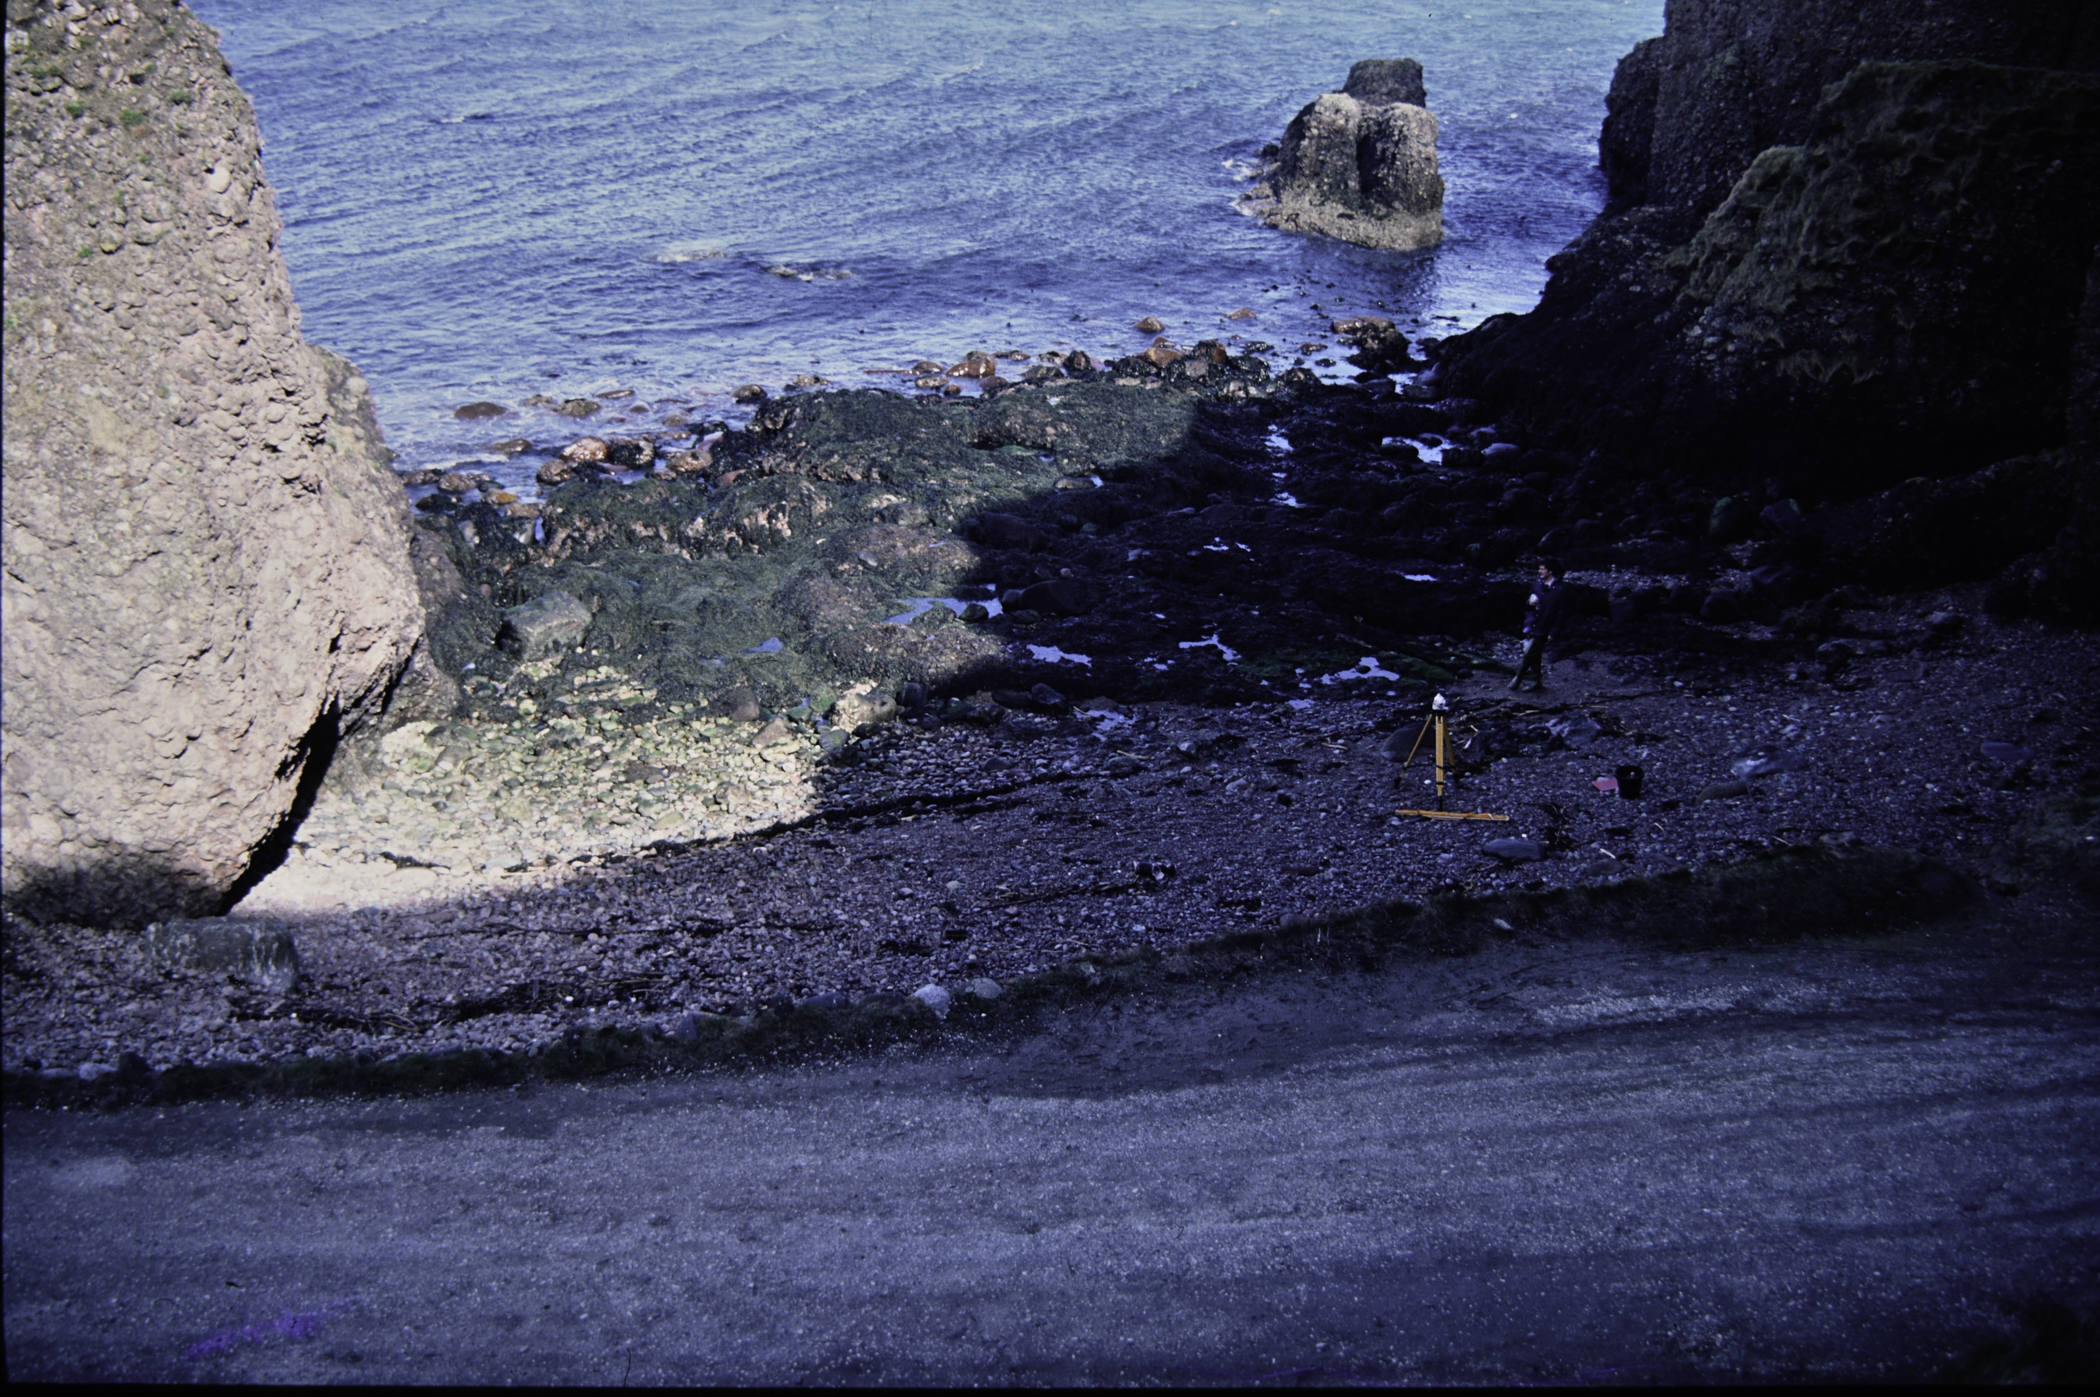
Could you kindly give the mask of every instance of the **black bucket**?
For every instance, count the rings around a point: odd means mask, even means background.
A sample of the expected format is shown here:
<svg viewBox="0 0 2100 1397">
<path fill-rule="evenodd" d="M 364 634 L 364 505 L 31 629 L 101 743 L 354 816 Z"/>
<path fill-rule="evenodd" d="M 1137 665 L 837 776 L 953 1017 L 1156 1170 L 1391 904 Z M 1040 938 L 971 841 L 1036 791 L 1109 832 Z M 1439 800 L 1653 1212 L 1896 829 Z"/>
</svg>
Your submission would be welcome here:
<svg viewBox="0 0 2100 1397">
<path fill-rule="evenodd" d="M 1639 799 L 1642 793 L 1643 769 L 1636 765 L 1625 765 L 1617 767 L 1615 772 L 1618 794 L 1623 799 Z"/>
</svg>

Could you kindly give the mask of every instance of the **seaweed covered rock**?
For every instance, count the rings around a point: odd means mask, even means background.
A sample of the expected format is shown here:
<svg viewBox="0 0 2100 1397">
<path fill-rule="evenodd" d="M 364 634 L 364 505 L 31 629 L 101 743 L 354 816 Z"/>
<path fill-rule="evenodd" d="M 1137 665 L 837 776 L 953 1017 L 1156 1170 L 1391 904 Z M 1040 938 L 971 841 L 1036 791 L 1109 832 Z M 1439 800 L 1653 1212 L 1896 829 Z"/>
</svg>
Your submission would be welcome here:
<svg viewBox="0 0 2100 1397">
<path fill-rule="evenodd" d="M 5 422 L 5 893 L 13 909 L 38 917 L 120 923 L 217 911 L 338 737 L 377 715 L 411 655 L 424 620 L 408 553 L 408 509 L 384 456 L 365 381 L 347 364 L 301 338 L 253 113 L 203 25 L 169 0 L 90 10 L 38 0 L 7 6 Z"/>
</svg>

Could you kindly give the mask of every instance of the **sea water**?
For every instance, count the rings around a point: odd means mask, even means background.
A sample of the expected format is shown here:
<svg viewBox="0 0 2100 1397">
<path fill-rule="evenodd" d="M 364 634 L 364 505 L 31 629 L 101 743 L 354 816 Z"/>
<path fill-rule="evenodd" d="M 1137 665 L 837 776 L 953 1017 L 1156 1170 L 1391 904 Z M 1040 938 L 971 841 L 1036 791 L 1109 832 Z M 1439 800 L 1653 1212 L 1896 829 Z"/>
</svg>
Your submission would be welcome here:
<svg viewBox="0 0 2100 1397">
<path fill-rule="evenodd" d="M 633 389 L 589 425 L 602 434 L 647 429 L 673 410 L 732 419 L 731 387 L 813 373 L 842 386 L 901 384 L 888 370 L 977 351 L 1129 353 L 1150 342 L 1132 323 L 1156 315 L 1180 345 L 1208 337 L 1274 345 L 1271 362 L 1348 375 L 1328 325 L 1338 315 L 1386 314 L 1417 339 L 1535 304 L 1544 265 L 1602 206 L 1595 141 L 1615 60 L 1662 25 L 1662 0 L 1147 0 L 895 0 L 885 3 L 448 0 L 194 0 L 257 107 L 306 334 L 354 359 L 375 387 L 384 428 L 404 467 L 480 459 L 493 437 L 566 440 L 576 426 L 522 402 Z M 1293 114 L 1366 57 L 1421 60 L 1447 188 L 1443 246 L 1399 254 L 1268 229 L 1238 209 L 1250 175 Z M 514 409 L 494 422 L 458 422 L 452 408 L 482 398 Z"/>
</svg>

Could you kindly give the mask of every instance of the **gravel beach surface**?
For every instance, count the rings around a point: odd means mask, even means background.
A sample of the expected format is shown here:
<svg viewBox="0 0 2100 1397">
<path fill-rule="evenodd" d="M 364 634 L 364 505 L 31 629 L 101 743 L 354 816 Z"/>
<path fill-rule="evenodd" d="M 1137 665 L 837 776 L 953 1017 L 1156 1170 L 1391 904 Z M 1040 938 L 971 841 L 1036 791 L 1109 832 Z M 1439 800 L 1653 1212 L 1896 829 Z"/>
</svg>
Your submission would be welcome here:
<svg viewBox="0 0 2100 1397">
<path fill-rule="evenodd" d="M 297 979 L 180 964 L 134 932 L 6 924 L 4 1066 L 11 1072 L 97 1076 L 134 1053 L 146 1066 L 533 1046 L 596 1025 L 672 1030 L 687 1012 L 746 1015 L 765 1003 L 998 983 L 1087 957 L 1176 947 L 1389 899 L 1576 886 L 1725 863 L 1781 846 L 1873 844 L 1920 850 L 1989 885 L 2010 907 L 2037 870 L 2019 836 L 2091 771 L 2100 669 L 2092 639 L 1988 619 L 1973 594 L 1957 591 L 1884 602 L 1856 614 L 1860 653 L 1830 682 L 1790 664 L 1623 652 L 1602 627 L 1551 669 L 1545 693 L 1510 694 L 1491 668 L 1450 686 L 1456 768 L 1449 808 L 1508 815 L 1508 822 L 1440 821 L 1395 812 L 1435 807 L 1427 751 L 1400 765 L 1425 716 L 1419 705 L 1343 697 L 1224 708 L 1153 702 L 926 729 L 895 723 L 864 740 L 852 766 L 818 760 L 819 745 L 793 726 L 712 722 L 668 756 L 637 733 L 600 788 L 624 820 L 589 832 L 592 848 L 567 860 L 439 857 L 403 814 L 414 806 L 554 803 L 577 792 L 533 787 L 526 772 L 422 752 L 423 783 L 314 811 L 285 863 L 251 891 L 225 924 L 262 934 L 287 933 L 296 949 Z M 737 783 L 758 794 L 710 842 L 659 842 L 645 811 L 673 779 Z M 1630 764 L 1644 769 L 1642 796 L 1630 801 L 1597 786 Z"/>
</svg>

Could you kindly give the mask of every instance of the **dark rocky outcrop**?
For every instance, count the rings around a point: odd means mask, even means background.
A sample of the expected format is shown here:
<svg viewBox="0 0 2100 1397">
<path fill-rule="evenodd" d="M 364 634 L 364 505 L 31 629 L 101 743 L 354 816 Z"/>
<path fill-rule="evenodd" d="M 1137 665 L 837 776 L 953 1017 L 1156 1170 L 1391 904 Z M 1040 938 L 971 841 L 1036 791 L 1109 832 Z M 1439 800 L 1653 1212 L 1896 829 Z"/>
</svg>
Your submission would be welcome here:
<svg viewBox="0 0 2100 1397">
<path fill-rule="evenodd" d="M 7 8 L 5 257 L 5 893 L 15 912 L 120 923 L 217 909 L 339 737 L 380 712 L 409 660 L 424 620 L 408 555 L 408 510 L 384 456 L 365 383 L 348 364 L 301 339 L 253 113 L 203 25 L 169 0 L 142 0 L 89 12 L 40 0 L 10 0 Z"/>
<path fill-rule="evenodd" d="M 1249 198 L 1264 221 L 1279 229 L 1317 233 L 1366 246 L 1406 250 L 1434 246 L 1442 240 L 1443 182 L 1436 163 L 1437 121 L 1427 110 L 1420 64 L 1412 59 L 1362 61 L 1354 65 L 1342 92 L 1324 94 L 1302 109 L 1287 127 L 1275 164 Z"/>
<path fill-rule="evenodd" d="M 2068 397 L 2067 444 L 2062 484 L 2043 519 L 2055 532 L 2048 546 L 2011 564 L 1990 592 L 1990 606 L 2001 615 L 2030 616 L 2088 626 L 2100 625 L 2100 249 L 2096 249 L 2086 285 Z"/>
<path fill-rule="evenodd" d="M 1633 89 L 1640 88 L 1644 70 L 1653 66 L 1654 111 L 1644 204 L 1670 216 L 1664 235 L 1675 242 L 1691 235 L 1705 215 L 1720 205 L 1760 151 L 1808 142 L 1820 122 L 1816 110 L 1828 86 L 1845 78 L 1862 62 L 1932 62 L 1956 60 L 2019 67 L 2093 71 L 2100 68 L 2100 12 L 2083 0 L 2027 0 L 2019 5 L 1986 0 L 1702 0 L 1675 0 L 1651 58 L 1634 55 Z"/>
<path fill-rule="evenodd" d="M 1661 65 L 1661 38 L 1642 41 L 1618 63 L 1606 100 L 1607 112 L 1600 135 L 1599 163 L 1610 188 L 1606 214 L 1646 203 Z"/>
<path fill-rule="evenodd" d="M 1912 476 L 1950 477 L 2064 442 L 2074 328 L 2100 227 L 2100 77 L 1956 61 L 1862 64 L 1828 90 L 1811 115 L 1803 144 L 1765 148 L 1685 241 L 1675 233 L 1703 187 L 1682 158 L 1666 173 L 1662 140 L 1671 85 L 1666 65 L 1645 205 L 1602 219 L 1548 265 L 1556 274 L 1534 313 L 1496 318 L 1441 347 L 1437 389 L 1475 397 L 1538 442 L 1578 451 L 1601 450 L 1723 490 L 1772 477 L 1822 498 L 1855 496 Z M 1616 144 L 1624 169 L 1637 166 L 1630 138 Z"/>
</svg>

